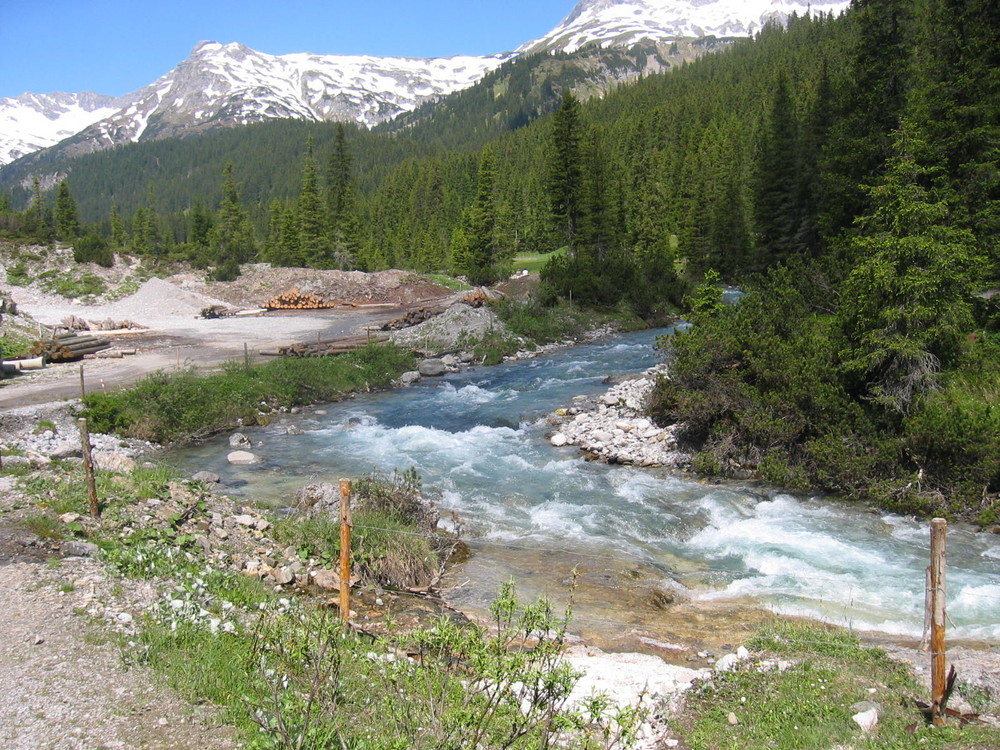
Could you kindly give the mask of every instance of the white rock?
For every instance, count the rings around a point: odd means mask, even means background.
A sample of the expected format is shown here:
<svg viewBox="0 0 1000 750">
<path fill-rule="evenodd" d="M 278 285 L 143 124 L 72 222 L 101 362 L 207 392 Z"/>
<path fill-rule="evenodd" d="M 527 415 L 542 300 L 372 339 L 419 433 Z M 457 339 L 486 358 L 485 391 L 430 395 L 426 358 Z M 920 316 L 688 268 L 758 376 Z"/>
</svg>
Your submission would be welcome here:
<svg viewBox="0 0 1000 750">
<path fill-rule="evenodd" d="M 852 720 L 867 734 L 872 733 L 877 725 L 879 720 L 879 712 L 875 707 L 853 715 Z"/>
<path fill-rule="evenodd" d="M 240 466 L 251 465 L 261 463 L 262 459 L 257 455 L 247 451 L 233 451 L 227 455 L 227 460 L 230 464 Z"/>
<path fill-rule="evenodd" d="M 561 447 L 567 445 L 568 439 L 566 435 L 560 432 L 555 434 L 550 438 L 550 442 L 553 446 L 557 447 Z"/>
<path fill-rule="evenodd" d="M 732 653 L 724 655 L 717 660 L 714 667 L 716 672 L 721 673 L 730 671 L 735 668 L 739 661 L 739 657 L 735 654 Z"/>
<path fill-rule="evenodd" d="M 94 466 L 100 470 L 123 474 L 129 474 L 135 469 L 136 465 L 134 460 L 118 452 L 94 451 L 92 455 Z"/>
</svg>

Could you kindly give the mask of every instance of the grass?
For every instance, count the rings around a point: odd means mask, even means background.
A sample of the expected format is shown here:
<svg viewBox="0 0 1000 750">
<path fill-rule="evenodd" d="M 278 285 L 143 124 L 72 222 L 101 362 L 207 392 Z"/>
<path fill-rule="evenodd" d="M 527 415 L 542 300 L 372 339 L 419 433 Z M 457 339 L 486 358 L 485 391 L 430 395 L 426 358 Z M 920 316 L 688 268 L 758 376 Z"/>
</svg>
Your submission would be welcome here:
<svg viewBox="0 0 1000 750">
<path fill-rule="evenodd" d="M 472 286 L 454 277 L 443 274 L 423 274 L 422 278 L 445 287 L 454 291 L 463 291 L 472 289 Z"/>
<path fill-rule="evenodd" d="M 420 495 L 420 479 L 414 470 L 385 476 L 374 473 L 355 482 L 353 497 L 351 551 L 353 570 L 358 574 L 363 585 L 376 585 L 399 589 L 427 586 L 436 577 L 441 564 L 440 547 L 433 532 L 437 516 Z M 276 522 L 273 531 L 274 539 L 282 545 L 296 547 L 301 558 L 318 560 L 332 567 L 340 557 L 340 519 L 321 515 L 314 517 L 297 516 Z"/>
<path fill-rule="evenodd" d="M 890 659 L 881 649 L 863 646 L 854 636 L 845 631 L 814 625 L 782 621 L 763 627 L 747 646 L 754 652 L 763 652 L 763 660 L 787 660 L 793 664 L 785 670 L 761 671 L 759 660 L 730 672 L 719 674 L 693 691 L 689 699 L 682 732 L 692 750 L 711 750 L 757 748 L 800 748 L 863 747 L 871 750 L 905 748 L 987 748 L 1000 746 L 1000 730 L 969 725 L 961 729 L 955 722 L 944 728 L 929 728 L 912 702 L 914 698 L 927 698 L 903 665 Z M 862 701 L 874 701 L 883 708 L 877 729 L 872 735 L 862 738 L 861 730 L 851 718 L 857 711 L 851 707 Z"/>
<path fill-rule="evenodd" d="M 231 363 L 219 374 L 202 375 L 193 370 L 174 373 L 158 372 L 146 377 L 130 388 L 112 393 L 91 393 L 84 401 L 91 430 L 98 432 L 112 432 L 163 443 L 211 434 L 238 424 L 266 424 L 272 411 L 312 403 L 338 400 L 350 392 L 386 387 L 394 378 L 415 366 L 412 356 L 388 345 L 372 345 L 338 357 L 310 358 L 280 358 L 258 366 L 247 366 L 238 362 Z"/>
<path fill-rule="evenodd" d="M 514 271 L 527 270 L 531 273 L 538 273 L 550 259 L 566 254 L 567 248 L 564 247 L 549 253 L 541 254 L 524 254 L 516 256 L 513 260 Z"/>
</svg>

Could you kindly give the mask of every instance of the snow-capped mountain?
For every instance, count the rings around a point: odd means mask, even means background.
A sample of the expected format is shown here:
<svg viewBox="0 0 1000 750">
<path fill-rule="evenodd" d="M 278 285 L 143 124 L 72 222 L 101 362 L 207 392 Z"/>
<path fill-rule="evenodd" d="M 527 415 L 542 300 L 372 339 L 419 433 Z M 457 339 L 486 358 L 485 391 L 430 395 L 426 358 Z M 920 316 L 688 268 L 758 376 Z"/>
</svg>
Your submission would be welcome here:
<svg viewBox="0 0 1000 750">
<path fill-rule="evenodd" d="M 415 108 L 423 102 L 470 86 L 511 55 L 430 59 L 294 54 L 279 56 L 265 54 L 236 43 L 201 42 L 179 66 L 150 85 L 128 96 L 129 104 L 90 125 L 60 146 L 68 155 L 78 155 L 126 142 L 135 142 L 281 118 L 314 121 L 353 121 L 370 126 Z"/>
<path fill-rule="evenodd" d="M 642 41 L 667 41 L 680 38 L 719 37 L 743 37 L 755 35 L 768 22 L 786 22 L 793 12 L 799 15 L 830 13 L 839 14 L 849 6 L 850 0 L 581 0 L 567 18 L 544 37 L 524 44 L 516 51 L 520 53 L 554 50 L 573 52 L 587 44 L 597 42 L 603 45 L 630 46 Z"/>
<path fill-rule="evenodd" d="M 125 103 L 121 100 L 89 92 L 74 94 L 57 92 L 49 94 L 37 94 L 27 93 L 15 98 L 0 98 L 0 165 L 10 162 L 26 154 L 48 147 L 113 114 Z"/>
<path fill-rule="evenodd" d="M 629 47 L 641 41 L 661 42 L 708 36 L 730 37 L 754 35 L 768 20 L 784 21 L 792 13 L 842 12 L 850 0 L 581 0 L 563 22 L 544 37 L 524 44 L 515 52 L 480 57 L 468 56 L 428 59 L 299 54 L 272 56 L 237 44 L 201 43 L 176 68 L 143 89 L 115 100 L 94 94 L 26 94 L 15 99 L 0 99 L 0 166 L 19 157 L 56 144 L 60 155 L 75 156 L 123 143 L 154 139 L 280 118 L 293 118 L 315 121 L 353 121 L 370 126 L 413 110 L 424 102 L 467 88 L 505 61 L 520 54 L 548 50 L 572 52 L 589 43 Z"/>
</svg>

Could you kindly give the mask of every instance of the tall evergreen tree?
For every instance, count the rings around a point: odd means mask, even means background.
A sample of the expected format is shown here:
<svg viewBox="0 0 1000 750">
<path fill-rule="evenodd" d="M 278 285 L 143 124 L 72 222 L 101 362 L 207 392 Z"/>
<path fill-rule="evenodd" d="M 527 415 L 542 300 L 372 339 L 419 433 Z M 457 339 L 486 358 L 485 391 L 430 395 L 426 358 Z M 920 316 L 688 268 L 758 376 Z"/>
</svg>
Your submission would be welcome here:
<svg viewBox="0 0 1000 750">
<path fill-rule="evenodd" d="M 338 123 L 333 150 L 330 157 L 327 173 L 327 188 L 326 192 L 331 249 L 335 265 L 343 269 L 353 267 L 358 247 L 358 228 L 353 176 L 353 159 L 347 147 L 344 123 Z"/>
<path fill-rule="evenodd" d="M 155 189 L 152 182 L 148 186 L 145 210 L 143 211 L 140 232 L 145 253 L 155 257 L 163 256 L 164 252 L 163 236 L 160 227 L 160 219 L 157 209 L 157 202 Z"/>
<path fill-rule="evenodd" d="M 298 236 L 298 250 L 300 255 L 301 265 L 319 268 L 328 268 L 334 265 L 326 235 L 323 207 L 317 173 L 317 166 L 314 154 L 313 138 L 310 134 L 307 143 L 307 150 L 303 166 L 301 186 L 297 204 Z"/>
<path fill-rule="evenodd" d="M 795 237 L 801 220 L 800 179 L 798 168 L 798 133 L 793 104 L 784 72 L 780 70 L 775 87 L 775 92 L 765 128 L 757 179 L 755 210 L 755 223 L 759 245 L 758 264 L 765 268 L 789 256 L 795 248 Z"/>
<path fill-rule="evenodd" d="M 253 258 L 256 252 L 255 242 L 252 227 L 239 199 L 238 191 L 233 174 L 233 164 L 229 161 L 224 169 L 223 178 L 222 198 L 213 225 L 211 234 L 212 242 L 213 259 L 218 264 L 229 262 L 230 266 L 246 262 Z"/>
<path fill-rule="evenodd" d="M 923 8 L 916 14 L 917 22 L 914 83 L 910 103 L 911 116 L 929 147 L 929 162 L 938 169 L 935 180 L 938 187 L 947 190 L 955 219 L 975 233 L 991 260 L 993 277 L 1000 279 L 1000 121 L 1000 4 L 987 0 L 923 0 Z"/>
<path fill-rule="evenodd" d="M 80 226 L 77 211 L 77 207 L 66 180 L 62 180 L 57 187 L 55 210 L 55 229 L 57 238 L 64 241 L 72 241 L 80 235 Z"/>
<path fill-rule="evenodd" d="M 112 204 L 109 218 L 111 238 L 114 246 L 119 249 L 124 249 L 128 242 L 128 236 L 124 221 L 119 212 L 117 204 Z"/>
<path fill-rule="evenodd" d="M 915 155 L 928 149 L 906 120 L 896 135 L 895 154 L 888 162 L 886 176 L 870 191 L 873 211 L 862 220 L 862 232 L 854 241 L 855 257 L 862 258 L 843 286 L 839 313 L 848 346 L 843 354 L 844 370 L 860 378 L 865 395 L 895 411 L 907 414 L 917 397 L 935 387 L 939 370 L 956 359 L 965 336 L 973 327 L 973 297 L 981 268 L 972 233 L 950 226 L 948 205 L 924 187 L 929 176 Z"/>
<path fill-rule="evenodd" d="M 855 0 L 846 18 L 851 34 L 846 64 L 847 76 L 835 97 L 838 116 L 830 134 L 831 143 L 827 153 L 824 191 L 826 199 L 823 221 L 823 231 L 828 241 L 833 240 L 868 210 L 868 189 L 879 181 L 892 148 L 892 133 L 897 129 L 905 107 L 910 75 L 911 42 L 909 36 L 913 0 Z"/>
<path fill-rule="evenodd" d="M 580 103 L 568 90 L 564 95 L 559 109 L 553 119 L 547 185 L 552 215 L 556 226 L 556 234 L 560 243 L 568 245 L 571 253 L 576 253 L 582 217 L 584 198 L 583 167 L 581 151 L 582 127 L 580 123 Z"/>
<path fill-rule="evenodd" d="M 204 206 L 199 199 L 195 204 L 191 211 L 190 219 L 189 240 L 191 243 L 200 248 L 208 248 L 211 241 L 211 231 L 213 226 L 213 222 L 211 214 Z"/>
<path fill-rule="evenodd" d="M 461 241 L 464 245 L 457 249 L 456 264 L 458 270 L 466 275 L 472 285 L 489 285 L 509 275 L 509 259 L 501 250 L 498 228 L 499 220 L 496 195 L 497 173 L 495 155 L 491 147 L 487 147 L 482 153 L 478 170 L 476 199 L 466 214 Z"/>
</svg>

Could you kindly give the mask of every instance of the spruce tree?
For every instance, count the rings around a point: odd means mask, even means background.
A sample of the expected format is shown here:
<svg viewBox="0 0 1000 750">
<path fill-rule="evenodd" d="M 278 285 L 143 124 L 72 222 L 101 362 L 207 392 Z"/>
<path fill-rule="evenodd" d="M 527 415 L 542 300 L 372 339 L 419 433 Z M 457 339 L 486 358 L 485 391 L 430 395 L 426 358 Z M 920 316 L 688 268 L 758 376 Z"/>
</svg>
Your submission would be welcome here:
<svg viewBox="0 0 1000 750">
<path fill-rule="evenodd" d="M 233 174 L 233 164 L 229 161 L 224 168 L 223 179 L 222 198 L 214 220 L 211 234 L 213 259 L 216 264 L 230 263 L 230 268 L 234 264 L 245 263 L 254 257 L 256 250 L 252 227 L 239 199 L 238 191 Z"/>
<path fill-rule="evenodd" d="M 575 96 L 568 90 L 564 95 L 559 109 L 554 116 L 551 135 L 547 185 L 551 209 L 558 243 L 567 245 L 572 253 L 576 253 L 583 209 L 583 171 L 581 149 L 580 105 Z"/>
<path fill-rule="evenodd" d="M 776 83 L 774 96 L 764 131 L 757 181 L 755 208 L 755 223 L 759 247 L 758 264 L 762 267 L 767 267 L 789 256 L 795 249 L 794 239 L 801 220 L 800 179 L 798 168 L 798 135 L 794 109 L 785 74 L 781 70 Z"/>
<path fill-rule="evenodd" d="M 357 251 L 358 237 L 358 229 L 352 170 L 353 160 L 347 148 L 344 124 L 338 122 L 333 151 L 330 157 L 327 173 L 327 189 L 326 193 L 331 249 L 335 265 L 342 269 L 353 267 Z"/>
<path fill-rule="evenodd" d="M 298 252 L 303 266 L 319 268 L 329 268 L 334 265 L 326 235 L 323 206 L 317 175 L 317 166 L 313 151 L 313 139 L 310 134 L 307 143 L 307 150 L 303 166 L 301 186 L 297 204 L 298 236 Z"/>
<path fill-rule="evenodd" d="M 472 285 L 489 285 L 509 275 L 509 258 L 502 253 L 498 235 L 498 212 L 495 192 L 497 176 L 495 157 L 492 148 L 488 147 L 482 152 L 477 177 L 477 189 L 475 202 L 467 212 L 460 241 L 464 244 L 457 249 L 456 265 L 458 270 L 466 275 Z"/>
<path fill-rule="evenodd" d="M 935 179 L 937 187 L 946 190 L 956 219 L 973 232 L 991 260 L 993 277 L 1000 279 L 1000 100 L 1000 5 L 990 0 L 924 0 L 924 8 L 917 14 L 916 51 L 914 58 L 914 82 L 910 102 L 911 116 L 928 146 L 929 163 L 938 168 Z"/>
<path fill-rule="evenodd" d="M 55 210 L 55 229 L 57 238 L 63 241 L 72 241 L 80 235 L 80 228 L 76 203 L 70 191 L 66 180 L 62 180 L 57 187 Z"/>
<path fill-rule="evenodd" d="M 111 238 L 114 246 L 118 249 L 124 249 L 128 242 L 128 235 L 125 227 L 125 223 L 120 214 L 118 209 L 117 204 L 112 204 L 109 218 Z"/>
<path fill-rule="evenodd" d="M 894 411 L 907 414 L 917 397 L 936 387 L 938 372 L 956 360 L 967 332 L 973 329 L 973 296 L 982 268 L 971 232 L 950 226 L 948 204 L 924 186 L 930 176 L 917 157 L 927 149 L 908 120 L 902 123 L 884 178 L 869 190 L 873 210 L 861 221 L 862 233 L 853 240 L 854 257 L 863 258 L 842 287 L 839 315 L 847 346 L 842 354 L 844 371 L 860 380 L 864 395 Z"/>
</svg>

